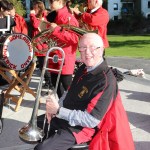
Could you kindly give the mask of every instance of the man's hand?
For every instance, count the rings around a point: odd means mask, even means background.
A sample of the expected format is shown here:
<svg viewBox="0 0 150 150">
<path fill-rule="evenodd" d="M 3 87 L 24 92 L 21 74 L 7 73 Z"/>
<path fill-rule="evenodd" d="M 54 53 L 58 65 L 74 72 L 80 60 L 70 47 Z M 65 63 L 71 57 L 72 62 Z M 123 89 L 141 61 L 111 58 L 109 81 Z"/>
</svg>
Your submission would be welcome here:
<svg viewBox="0 0 150 150">
<path fill-rule="evenodd" d="M 46 115 L 48 124 L 50 124 L 50 122 L 53 117 L 54 116 L 46 111 Z"/>
<path fill-rule="evenodd" d="M 57 24 L 55 23 L 51 23 L 50 28 L 52 31 L 57 27 Z"/>
<path fill-rule="evenodd" d="M 56 99 L 54 94 L 51 95 L 50 94 L 46 100 L 46 114 L 48 122 L 49 124 L 50 122 L 53 117 L 54 116 L 55 116 L 59 108 L 58 100 Z"/>
<path fill-rule="evenodd" d="M 81 13 L 77 7 L 73 7 L 75 8 L 70 8 L 72 12 L 73 12 L 77 15 L 79 15 Z"/>
<path fill-rule="evenodd" d="M 55 116 L 59 108 L 58 100 L 56 99 L 54 95 L 49 95 L 46 101 L 46 113 L 48 121 L 50 121 L 54 114 Z"/>
<path fill-rule="evenodd" d="M 35 14 L 35 10 L 31 10 L 30 13 L 31 14 Z"/>
</svg>

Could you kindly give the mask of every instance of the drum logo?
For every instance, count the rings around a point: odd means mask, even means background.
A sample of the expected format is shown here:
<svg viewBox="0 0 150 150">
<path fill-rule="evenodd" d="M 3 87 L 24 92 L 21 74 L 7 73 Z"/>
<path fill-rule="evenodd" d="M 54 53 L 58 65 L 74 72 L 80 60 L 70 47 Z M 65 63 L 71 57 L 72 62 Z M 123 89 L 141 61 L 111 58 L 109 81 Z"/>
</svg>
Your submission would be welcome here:
<svg viewBox="0 0 150 150">
<path fill-rule="evenodd" d="M 32 52 L 33 49 L 30 41 L 25 35 L 21 34 L 15 34 L 12 36 L 10 36 L 9 41 L 11 42 L 17 39 L 21 39 L 22 40 L 27 44 L 29 48 L 29 52 Z"/>
<path fill-rule="evenodd" d="M 17 67 L 18 66 L 10 62 L 8 58 L 8 56 L 7 52 L 8 54 L 6 46 L 3 50 L 3 54 L 4 58 L 3 59 L 6 63 L 9 68 L 16 70 Z"/>
</svg>

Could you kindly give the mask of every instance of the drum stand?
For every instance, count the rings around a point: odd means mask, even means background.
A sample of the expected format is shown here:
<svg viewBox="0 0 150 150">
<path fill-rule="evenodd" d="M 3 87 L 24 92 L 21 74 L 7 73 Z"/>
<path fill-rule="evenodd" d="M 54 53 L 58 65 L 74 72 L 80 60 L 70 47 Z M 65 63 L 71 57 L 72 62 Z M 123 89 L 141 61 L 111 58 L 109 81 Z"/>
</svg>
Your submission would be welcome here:
<svg viewBox="0 0 150 150">
<path fill-rule="evenodd" d="M 13 102 L 17 104 L 16 105 L 14 109 L 16 111 L 18 111 L 19 107 L 20 106 L 24 96 L 26 92 L 32 94 L 35 98 L 36 94 L 33 91 L 33 90 L 28 87 L 29 84 L 33 73 L 35 69 L 36 65 L 35 61 L 34 63 L 33 61 L 32 63 L 29 67 L 24 73 L 19 76 L 18 75 L 18 71 L 12 70 L 8 68 L 3 68 L 5 67 L 0 66 L 0 73 L 5 80 L 9 83 L 9 86 L 5 93 L 5 97 L 6 101 L 5 102 L 9 101 L 7 100 L 9 99 L 13 101 Z M 13 89 L 17 90 L 20 93 L 19 97 L 15 96 L 11 94 L 10 94 Z M 14 78 L 10 79 L 5 73 L 5 72 L 9 72 L 12 76 Z M 21 85 L 18 85 L 19 84 Z"/>
</svg>

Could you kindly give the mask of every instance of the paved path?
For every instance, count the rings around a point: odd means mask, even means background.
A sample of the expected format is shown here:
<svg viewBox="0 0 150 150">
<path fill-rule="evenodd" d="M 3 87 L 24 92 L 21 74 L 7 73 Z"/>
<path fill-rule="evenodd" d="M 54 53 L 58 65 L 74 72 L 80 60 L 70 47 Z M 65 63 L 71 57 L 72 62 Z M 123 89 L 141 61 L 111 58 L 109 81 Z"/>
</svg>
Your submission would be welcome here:
<svg viewBox="0 0 150 150">
<path fill-rule="evenodd" d="M 139 59 L 135 58 L 121 57 L 106 57 L 107 61 L 109 65 L 121 68 L 128 69 L 128 70 L 131 69 L 143 69 L 146 74 L 150 74 L 150 59 Z"/>
<path fill-rule="evenodd" d="M 131 129 L 135 144 L 136 148 L 136 150 L 150 150 L 150 80 L 146 80 L 136 77 L 126 77 L 128 78 L 119 83 L 119 86 L 122 98 L 122 101 L 128 116 Z M 28 94 L 26 94 L 20 108 L 18 112 L 14 112 L 11 108 L 15 106 L 14 105 L 11 101 L 10 108 L 7 106 L 4 107 L 3 115 L 4 119 L 4 128 L 3 132 L 0 136 L 0 150 L 29 150 L 33 149 L 34 145 L 32 144 L 28 144 L 20 140 L 18 133 L 19 128 L 22 128 L 25 124 L 29 122 L 32 112 L 34 104 L 34 99 L 32 95 Z M 36 70 L 35 72 L 30 83 L 30 87 L 36 91 L 38 86 L 39 78 L 39 77 Z M 42 104 L 39 110 L 39 114 L 45 113 L 44 112 L 45 108 L 44 101 L 42 101 Z M 107 62 L 111 61 L 110 65 L 113 65 L 113 63 L 116 63 L 116 58 L 114 62 L 110 57 Z M 118 67 L 122 67 L 123 63 L 122 65 L 117 63 L 116 66 Z M 0 87 L 0 89 L 4 88 L 5 87 Z M 126 66 L 125 69 L 129 69 Z M 133 68 L 137 70 L 137 67 Z M 150 77 L 150 74 L 146 76 Z M 148 69 L 149 71 L 149 67 L 148 65 Z"/>
</svg>

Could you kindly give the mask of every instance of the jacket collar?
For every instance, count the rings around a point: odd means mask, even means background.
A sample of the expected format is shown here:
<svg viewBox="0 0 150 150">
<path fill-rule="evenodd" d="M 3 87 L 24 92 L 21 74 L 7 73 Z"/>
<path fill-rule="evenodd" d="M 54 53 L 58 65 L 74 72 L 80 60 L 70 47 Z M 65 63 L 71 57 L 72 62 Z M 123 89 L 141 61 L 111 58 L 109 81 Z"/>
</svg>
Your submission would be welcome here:
<svg viewBox="0 0 150 150">
<path fill-rule="evenodd" d="M 109 67 L 108 66 L 106 60 L 105 60 L 93 70 L 89 72 L 90 74 L 95 75 L 99 73 L 106 72 L 107 71 Z"/>
<path fill-rule="evenodd" d="M 99 7 L 92 9 L 88 9 L 87 12 L 92 14 L 97 12 L 103 9 L 102 5 L 101 7 Z"/>
<path fill-rule="evenodd" d="M 90 9 L 90 13 L 93 13 L 97 11 L 101 6 L 99 7 L 97 7 L 91 10 Z"/>
</svg>

